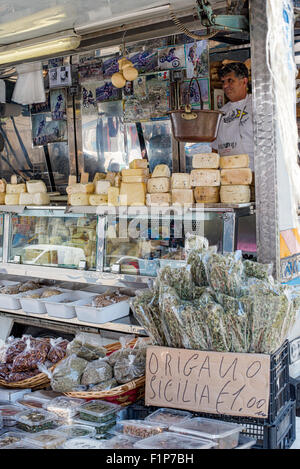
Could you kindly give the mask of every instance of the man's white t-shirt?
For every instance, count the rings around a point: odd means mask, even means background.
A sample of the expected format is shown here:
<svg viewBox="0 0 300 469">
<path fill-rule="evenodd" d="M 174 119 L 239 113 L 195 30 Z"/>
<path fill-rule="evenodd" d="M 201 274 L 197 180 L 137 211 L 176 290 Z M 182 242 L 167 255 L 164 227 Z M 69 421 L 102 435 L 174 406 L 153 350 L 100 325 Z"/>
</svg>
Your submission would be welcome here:
<svg viewBox="0 0 300 469">
<path fill-rule="evenodd" d="M 222 117 L 219 128 L 217 139 L 212 143 L 212 147 L 217 150 L 220 156 L 225 156 L 241 154 L 249 154 L 250 168 L 254 171 L 254 147 L 253 132 L 252 109 L 252 97 L 249 93 L 245 99 L 235 102 L 229 102 L 220 109 L 226 114 Z"/>
</svg>

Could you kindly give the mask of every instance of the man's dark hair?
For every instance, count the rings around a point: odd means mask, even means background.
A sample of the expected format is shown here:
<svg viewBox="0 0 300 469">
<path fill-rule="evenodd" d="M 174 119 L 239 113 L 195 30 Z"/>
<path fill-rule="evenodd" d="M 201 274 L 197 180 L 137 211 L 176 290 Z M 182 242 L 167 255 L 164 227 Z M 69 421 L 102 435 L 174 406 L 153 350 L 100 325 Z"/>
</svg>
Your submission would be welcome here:
<svg viewBox="0 0 300 469">
<path fill-rule="evenodd" d="M 244 63 L 240 62 L 233 62 L 228 64 L 227 64 L 220 68 L 218 74 L 219 72 L 219 78 L 221 79 L 225 77 L 228 73 L 234 72 L 237 77 L 240 78 L 249 78 L 249 74 L 248 69 Z"/>
</svg>

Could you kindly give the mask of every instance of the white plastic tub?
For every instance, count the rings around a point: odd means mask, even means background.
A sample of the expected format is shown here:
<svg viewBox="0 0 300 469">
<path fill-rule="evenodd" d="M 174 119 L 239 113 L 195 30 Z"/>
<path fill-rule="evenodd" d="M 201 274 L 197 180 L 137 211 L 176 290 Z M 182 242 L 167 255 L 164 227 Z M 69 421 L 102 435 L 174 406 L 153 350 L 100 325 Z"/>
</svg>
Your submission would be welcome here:
<svg viewBox="0 0 300 469">
<path fill-rule="evenodd" d="M 25 298 L 32 293 L 41 293 L 46 290 L 56 289 L 62 291 L 62 294 L 55 295 L 55 298 L 60 297 L 67 292 L 69 292 L 69 290 L 62 289 L 58 287 L 44 287 L 39 289 L 26 292 L 19 294 L 19 298 L 23 311 L 29 314 L 45 314 L 47 313 L 45 305 L 45 301 L 49 301 L 49 299 L 54 297 L 46 298 Z"/>
<path fill-rule="evenodd" d="M 75 307 L 74 303 L 80 300 L 86 301 L 90 298 L 95 296 L 95 294 L 83 291 L 71 291 L 57 296 L 51 297 L 44 301 L 45 308 L 49 316 L 70 319 L 76 317 Z M 64 303 L 65 300 L 72 300 L 68 303 Z"/>
<path fill-rule="evenodd" d="M 118 303 L 114 303 L 111 305 L 101 308 L 87 306 L 88 302 L 87 300 L 80 300 L 75 304 L 75 308 L 78 320 L 80 321 L 98 324 L 102 324 L 108 322 L 110 322 L 125 316 L 129 315 L 129 301 L 122 301 Z"/>
<path fill-rule="evenodd" d="M 21 305 L 18 296 L 19 294 L 12 295 L 10 294 L 1 294 L 0 292 L 0 307 L 10 309 L 20 309 Z M 8 281 L 2 280 L 0 283 L 0 288 L 5 286 L 16 285 L 20 283 L 21 282 Z"/>
</svg>

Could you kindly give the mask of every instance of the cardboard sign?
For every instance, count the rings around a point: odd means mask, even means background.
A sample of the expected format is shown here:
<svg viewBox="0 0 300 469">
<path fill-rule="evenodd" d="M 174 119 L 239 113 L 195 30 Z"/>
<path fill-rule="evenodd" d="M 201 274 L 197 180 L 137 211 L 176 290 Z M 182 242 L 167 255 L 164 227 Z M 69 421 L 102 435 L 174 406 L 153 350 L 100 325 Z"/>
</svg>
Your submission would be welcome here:
<svg viewBox="0 0 300 469">
<path fill-rule="evenodd" d="M 153 346 L 147 348 L 146 367 L 146 380 L 145 401 L 146 405 L 175 408 L 217 414 L 222 414 L 236 416 L 247 416 L 257 418 L 267 418 L 268 414 L 270 386 L 270 356 L 262 354 L 232 353 L 212 352 Z"/>
</svg>

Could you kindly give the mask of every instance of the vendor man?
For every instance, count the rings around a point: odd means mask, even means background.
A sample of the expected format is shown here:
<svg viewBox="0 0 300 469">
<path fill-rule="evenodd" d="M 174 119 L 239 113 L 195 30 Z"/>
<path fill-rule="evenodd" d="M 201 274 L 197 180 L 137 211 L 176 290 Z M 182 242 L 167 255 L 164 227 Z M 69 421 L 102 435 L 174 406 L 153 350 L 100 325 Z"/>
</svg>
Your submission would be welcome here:
<svg viewBox="0 0 300 469">
<path fill-rule="evenodd" d="M 232 62 L 222 67 L 218 73 L 222 82 L 224 92 L 229 101 L 220 109 L 225 113 L 221 120 L 218 132 L 217 138 L 212 144 L 213 150 L 223 156 L 242 154 L 249 154 L 250 168 L 254 171 L 254 148 L 253 133 L 252 110 L 252 95 L 247 93 L 249 73 L 246 65 L 240 62 Z"/>
</svg>

